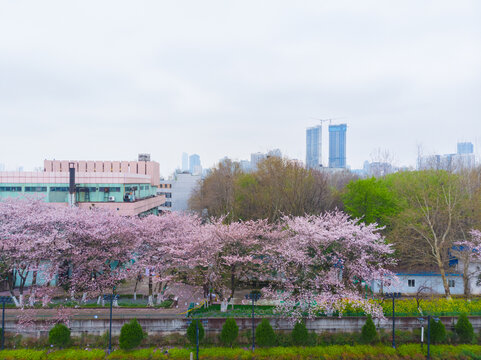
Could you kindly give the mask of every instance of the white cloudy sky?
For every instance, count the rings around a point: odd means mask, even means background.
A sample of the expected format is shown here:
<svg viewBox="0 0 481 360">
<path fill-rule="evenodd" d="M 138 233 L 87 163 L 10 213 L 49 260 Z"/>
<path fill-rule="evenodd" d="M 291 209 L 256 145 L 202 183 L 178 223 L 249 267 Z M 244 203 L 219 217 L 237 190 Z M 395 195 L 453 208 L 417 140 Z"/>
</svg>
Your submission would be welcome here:
<svg viewBox="0 0 481 360">
<path fill-rule="evenodd" d="M 235 159 L 248 158 L 250 153 L 279 147 L 288 157 L 305 159 L 305 127 L 317 124 L 313 118 L 342 117 L 338 121 L 348 123 L 348 164 L 358 169 L 376 148 L 388 149 L 400 165 L 414 165 L 419 144 L 427 154 L 454 152 L 457 140 L 468 140 L 481 147 L 481 1 L 444 0 L 362 1 L 285 1 L 275 0 L 209 1 L 98 1 L 0 0 L 0 162 L 11 169 L 22 164 L 27 170 L 42 165 L 44 159 L 135 159 L 138 152 L 149 152 L 161 165 L 161 173 L 166 176 L 181 163 L 181 152 L 198 153 L 204 166 L 210 166 L 226 155 Z"/>
</svg>

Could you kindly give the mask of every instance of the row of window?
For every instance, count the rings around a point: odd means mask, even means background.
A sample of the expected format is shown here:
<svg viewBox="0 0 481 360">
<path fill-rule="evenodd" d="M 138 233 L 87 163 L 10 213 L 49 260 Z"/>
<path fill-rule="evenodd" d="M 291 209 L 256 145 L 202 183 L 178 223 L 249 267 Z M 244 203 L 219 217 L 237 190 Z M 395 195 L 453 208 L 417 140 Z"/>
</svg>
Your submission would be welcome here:
<svg viewBox="0 0 481 360">
<path fill-rule="evenodd" d="M 168 192 L 160 192 L 159 195 L 165 195 L 166 198 L 172 198 L 172 193 Z"/>
<path fill-rule="evenodd" d="M 168 202 L 163 203 L 165 204 L 163 204 L 159 206 L 168 207 L 172 207 L 172 202 L 168 201 Z"/>
<path fill-rule="evenodd" d="M 0 187 L 0 191 L 13 192 L 21 192 L 23 188 L 14 186 L 10 186 L 8 187 Z"/>
<path fill-rule="evenodd" d="M 25 188 L 25 192 L 45 192 L 47 191 L 47 187 L 45 186 L 36 186 L 30 187 L 26 186 Z"/>
<path fill-rule="evenodd" d="M 160 184 L 160 186 L 158 187 L 163 188 L 171 188 L 172 186 L 172 184 Z"/>
<path fill-rule="evenodd" d="M 408 287 L 415 287 L 415 279 L 408 279 Z M 448 286 L 451 287 L 455 287 L 455 280 L 449 279 L 448 280 Z"/>
<path fill-rule="evenodd" d="M 122 191 L 120 187 L 98 187 L 100 188 L 92 187 L 79 187 L 78 190 L 80 192 L 96 192 L 97 190 L 100 192 L 118 192 Z M 22 186 L 0 186 L 0 192 L 22 192 Z M 25 192 L 47 192 L 47 186 L 25 186 Z M 50 187 L 50 191 L 55 192 L 68 192 L 69 188 L 67 187 Z M 126 191 L 131 191 L 131 187 L 126 187 Z"/>
</svg>

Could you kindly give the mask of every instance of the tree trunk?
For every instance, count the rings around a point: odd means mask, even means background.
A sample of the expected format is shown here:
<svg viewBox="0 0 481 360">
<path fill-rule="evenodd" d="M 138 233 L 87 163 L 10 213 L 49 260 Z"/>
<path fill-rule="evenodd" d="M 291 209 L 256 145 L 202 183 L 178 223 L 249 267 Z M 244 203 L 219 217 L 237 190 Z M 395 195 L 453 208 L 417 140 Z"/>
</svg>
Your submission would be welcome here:
<svg viewBox="0 0 481 360">
<path fill-rule="evenodd" d="M 33 271 L 32 283 L 30 288 L 29 301 L 29 305 L 30 307 L 34 307 L 36 299 L 35 299 L 37 279 L 37 275 L 38 271 L 36 270 Z M 37 267 L 38 269 L 38 265 L 37 263 Z"/>
<path fill-rule="evenodd" d="M 437 262 L 442 279 L 445 292 L 446 299 L 451 299 L 451 297 L 449 285 L 445 272 L 444 265 L 438 253 L 436 256 L 436 258 Z"/>
<path fill-rule="evenodd" d="M 469 299 L 471 295 L 470 288 L 470 283 L 469 264 L 469 260 L 468 256 L 466 256 L 463 262 L 463 276 L 464 294 L 466 299 Z"/>
<path fill-rule="evenodd" d="M 231 293 L 229 298 L 229 302 L 234 296 L 235 290 L 236 285 L 235 272 L 235 265 L 231 267 Z"/>
</svg>

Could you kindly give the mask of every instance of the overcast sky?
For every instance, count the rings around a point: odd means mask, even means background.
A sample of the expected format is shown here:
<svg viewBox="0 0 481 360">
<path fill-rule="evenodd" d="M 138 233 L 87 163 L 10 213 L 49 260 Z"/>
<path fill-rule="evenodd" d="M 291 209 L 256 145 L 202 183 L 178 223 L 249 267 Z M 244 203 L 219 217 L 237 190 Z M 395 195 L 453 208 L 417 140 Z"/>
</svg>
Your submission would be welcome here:
<svg viewBox="0 0 481 360">
<path fill-rule="evenodd" d="M 10 170 L 22 164 L 27 171 L 43 164 L 43 159 L 135 160 L 139 152 L 147 152 L 160 163 L 162 175 L 166 176 L 181 164 L 181 152 L 200 154 L 203 167 L 209 167 L 226 155 L 234 159 L 246 159 L 254 152 L 278 148 L 288 157 L 305 160 L 305 128 L 316 124 L 315 118 L 341 118 L 334 121 L 348 124 L 347 163 L 357 169 L 378 148 L 389 150 L 398 165 L 415 165 L 419 144 L 428 154 L 455 152 L 457 141 L 472 141 L 478 154 L 481 146 L 481 0 L 375 1 L 282 1 L 278 0 L 230 1 L 132 1 L 0 0 L 0 161 Z M 327 163 L 327 145 L 323 155 Z"/>
</svg>

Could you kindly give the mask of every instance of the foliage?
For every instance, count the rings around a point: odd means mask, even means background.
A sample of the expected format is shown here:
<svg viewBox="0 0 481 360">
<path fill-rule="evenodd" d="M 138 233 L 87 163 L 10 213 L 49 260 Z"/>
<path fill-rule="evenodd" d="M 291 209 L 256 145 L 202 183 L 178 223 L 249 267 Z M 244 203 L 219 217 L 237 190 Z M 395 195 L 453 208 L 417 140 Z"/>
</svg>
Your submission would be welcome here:
<svg viewBox="0 0 481 360">
<path fill-rule="evenodd" d="M 271 157 L 257 164 L 257 168 L 249 173 L 244 173 L 240 168 L 239 163 L 233 162 L 229 160 L 221 162 L 204 180 L 192 196 L 189 202 L 191 208 L 200 212 L 206 208 L 211 216 L 220 217 L 226 216 L 228 221 L 267 219 L 271 222 L 277 221 L 285 214 L 300 216 L 307 214 L 317 214 L 335 208 L 333 192 L 330 186 L 329 175 L 318 171 L 307 169 L 293 161 L 276 157 Z"/>
<path fill-rule="evenodd" d="M 54 326 L 49 332 L 49 343 L 55 346 L 61 347 L 61 348 L 65 347 L 70 343 L 71 339 L 71 333 L 69 328 L 64 324 L 59 323 Z"/>
<path fill-rule="evenodd" d="M 238 337 L 239 329 L 235 320 L 231 318 L 227 318 L 222 328 L 222 330 L 220 336 L 221 341 L 224 345 L 228 346 L 232 346 L 235 341 Z"/>
<path fill-rule="evenodd" d="M 198 337 L 199 343 L 201 343 L 205 335 L 204 328 L 201 321 L 198 319 L 193 319 L 189 326 L 188 326 L 186 334 L 188 339 L 191 344 L 195 346 L 196 345 L 197 337 L 196 325 L 197 325 L 198 331 Z"/>
<path fill-rule="evenodd" d="M 374 225 L 358 224 L 343 213 L 335 212 L 319 216 L 287 217 L 284 220 L 285 231 L 280 233 L 275 246 L 270 248 L 270 267 L 274 273 L 281 274 L 270 281 L 270 288 L 263 290 L 267 295 L 281 301 L 278 309 L 281 314 L 288 317 L 312 317 L 322 312 L 326 314 L 343 311 L 350 302 L 377 318 L 382 316 L 382 308 L 376 303 L 365 300 L 363 296 L 363 282 L 368 283 L 375 281 L 386 282 L 389 277 L 396 278 L 387 268 L 396 264 L 391 255 L 393 250 L 384 240 Z"/>
<path fill-rule="evenodd" d="M 124 324 L 121 329 L 119 340 L 119 345 L 122 350 L 131 350 L 139 346 L 144 336 L 142 328 L 136 319 L 132 319 L 129 323 Z"/>
<path fill-rule="evenodd" d="M 309 336 L 308 331 L 303 321 L 297 321 L 291 333 L 292 340 L 292 344 L 295 346 L 303 346 L 307 345 L 309 340 Z"/>
<path fill-rule="evenodd" d="M 377 333 L 376 328 L 371 316 L 369 314 L 364 325 L 362 328 L 361 335 L 362 341 L 367 344 L 373 343 L 377 338 Z"/>
<path fill-rule="evenodd" d="M 255 353 L 247 349 L 235 348 L 212 348 L 202 349 L 200 353 L 201 359 L 218 360 L 240 359 L 247 360 L 266 360 L 270 359 L 289 360 L 306 360 L 315 359 L 338 360 L 348 359 L 353 360 L 381 360 L 385 359 L 396 360 L 420 360 L 425 358 L 426 349 L 422 350 L 418 344 L 399 345 L 395 350 L 390 345 L 382 346 L 363 345 L 349 346 L 320 346 L 316 347 L 260 348 L 256 349 Z M 90 350 L 70 349 L 50 352 L 39 350 L 8 350 L 0 352 L 0 360 L 85 360 L 96 360 L 105 359 L 105 351 L 96 349 Z M 168 356 L 159 349 L 149 348 L 127 352 L 119 350 L 115 351 L 106 358 L 110 360 L 121 360 L 168 359 L 175 360 L 188 359 L 191 350 L 174 348 L 168 350 Z M 433 359 L 444 360 L 458 360 L 478 359 L 481 352 L 481 345 L 461 345 L 457 346 L 441 345 L 431 346 L 431 354 Z"/>
<path fill-rule="evenodd" d="M 441 320 L 437 321 L 431 318 L 430 324 L 431 338 L 431 342 L 435 344 L 440 343 L 444 341 L 446 337 L 446 330 L 444 325 Z"/>
<path fill-rule="evenodd" d="M 380 226 L 389 226 L 391 218 L 400 211 L 399 201 L 396 194 L 390 189 L 388 180 L 384 178 L 378 179 L 373 177 L 368 179 L 360 179 L 350 182 L 346 187 L 346 189 L 342 196 L 345 211 L 353 217 L 358 219 L 367 224 L 376 224 Z"/>
<path fill-rule="evenodd" d="M 473 327 L 469 320 L 468 319 L 466 314 L 461 314 L 458 318 L 458 320 L 455 326 L 455 331 L 458 336 L 461 343 L 471 343 L 474 337 L 474 332 Z"/>
<path fill-rule="evenodd" d="M 261 347 L 265 347 L 274 346 L 276 342 L 276 335 L 268 319 L 262 319 L 261 323 L 256 327 L 255 333 L 255 337 L 257 345 Z"/>
</svg>

